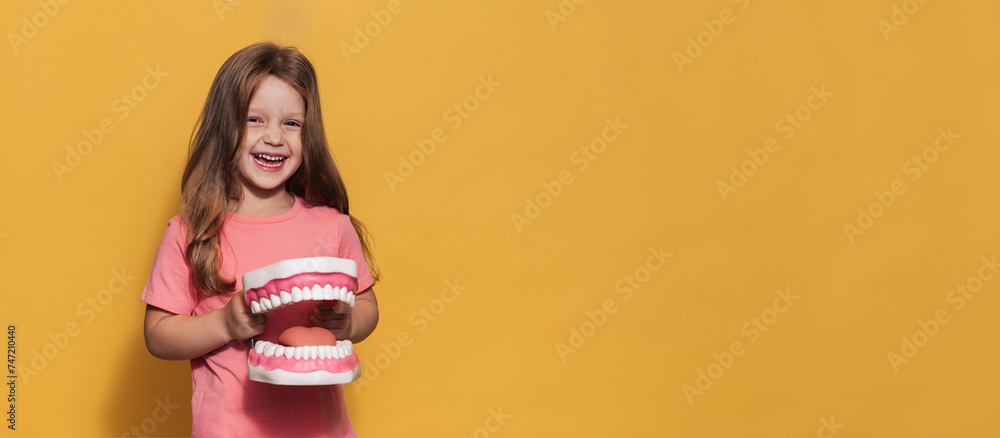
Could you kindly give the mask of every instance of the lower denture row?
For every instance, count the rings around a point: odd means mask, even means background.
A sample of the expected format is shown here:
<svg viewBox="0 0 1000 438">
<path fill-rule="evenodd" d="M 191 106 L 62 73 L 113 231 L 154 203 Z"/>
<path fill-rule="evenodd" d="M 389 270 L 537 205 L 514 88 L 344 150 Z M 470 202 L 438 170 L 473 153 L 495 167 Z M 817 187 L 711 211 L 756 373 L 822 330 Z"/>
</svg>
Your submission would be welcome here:
<svg viewBox="0 0 1000 438">
<path fill-rule="evenodd" d="M 350 341 L 345 340 L 343 341 L 338 341 L 336 346 L 330 345 L 298 346 L 300 347 L 285 346 L 267 341 L 256 341 L 254 347 L 254 352 L 265 357 L 276 357 L 283 356 L 287 359 L 340 359 L 353 356 L 353 347 Z"/>
<path fill-rule="evenodd" d="M 314 346 L 292 347 L 281 346 L 267 341 L 258 341 L 250 352 L 248 359 L 248 365 L 255 367 L 261 367 L 267 370 L 281 369 L 288 372 L 299 373 L 309 373 L 317 371 L 324 371 L 332 373 L 338 373 L 356 371 L 361 364 L 350 342 L 346 341 L 338 341 L 338 346 L 326 345 Z M 281 351 L 282 355 L 276 355 L 274 351 Z"/>
</svg>

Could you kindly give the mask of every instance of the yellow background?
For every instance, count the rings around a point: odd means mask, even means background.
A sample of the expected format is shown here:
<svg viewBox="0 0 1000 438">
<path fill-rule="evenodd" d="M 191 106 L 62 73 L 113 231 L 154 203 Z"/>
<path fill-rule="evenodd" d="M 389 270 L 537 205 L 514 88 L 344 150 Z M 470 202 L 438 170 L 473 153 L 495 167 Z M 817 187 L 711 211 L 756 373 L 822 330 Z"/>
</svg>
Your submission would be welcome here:
<svg viewBox="0 0 1000 438">
<path fill-rule="evenodd" d="M 180 181 L 189 135 L 217 68 L 235 51 L 261 39 L 297 45 L 317 67 L 328 136 L 349 191 L 353 213 L 371 229 L 384 280 L 376 285 L 382 318 L 375 334 L 357 347 L 371 384 L 345 387 L 352 421 L 361 436 L 625 436 L 716 437 L 830 436 L 824 422 L 836 423 L 836 437 L 997 437 L 1000 433 L 1000 279 L 989 281 L 959 310 L 948 292 L 976 275 L 983 261 L 1000 253 L 1000 38 L 998 1 L 719 1 L 457 2 L 405 1 L 380 30 L 369 23 L 389 2 L 68 2 L 49 18 L 37 0 L 0 2 L 4 156 L 0 250 L 4 284 L 2 322 L 17 325 L 18 436 L 120 436 L 136 426 L 159 436 L 186 435 L 190 427 L 188 363 L 156 360 L 143 347 L 141 291 L 167 219 L 178 213 Z M 726 201 L 716 187 L 770 138 L 781 146 Z M 735 341 L 745 351 L 691 404 L 683 391 Z M 863 234 L 849 238 L 844 228 L 898 179 L 905 188 Z M 894 367 L 888 358 L 942 308 L 949 318 L 907 363 Z M 402 181 L 390 187 L 387 176 L 439 127 L 448 137 Z M 115 128 L 67 174 L 52 170 L 105 117 Z M 960 137 L 914 182 L 903 168 L 949 128 Z M 607 117 L 628 125 L 583 171 L 573 152 L 601 135 Z M 563 172 L 573 179 L 520 233 L 513 220 Z M 661 247 L 672 256 L 627 299 L 615 287 L 646 264 L 650 249 Z M 680 71 L 674 59 L 728 8 L 734 19 Z M 775 124 L 807 103 L 813 86 L 832 93 L 787 140 Z M 491 75 L 499 85 L 456 130 L 445 117 Z M 768 313 L 780 288 L 799 296 L 753 343 L 743 325 Z M 98 311 L 87 305 L 112 283 L 115 270 L 134 277 Z M 367 23 L 379 33 L 348 60 L 343 49 Z M 146 95 L 124 119 L 112 107 L 121 94 Z M 442 308 L 441 290 L 455 280 L 467 289 Z M 167 75 L 150 90 L 134 90 L 156 66 Z M 33 17 L 44 24 L 22 44 L 11 43 Z M 591 335 L 571 353 L 558 351 L 581 328 Z M 47 348 L 56 355 L 26 376 L 24 369 Z M 419 310 L 430 305 L 440 314 L 423 327 Z M 400 335 L 409 341 L 392 359 L 385 352 Z M 616 312 L 588 325 L 609 299 Z M 181 405 L 165 418 L 157 400 Z M 74 336 L 62 335 L 68 322 L 80 326 Z M 894 23 L 900 26 L 884 35 L 878 22 Z M 549 22 L 562 7 L 564 21 Z"/>
</svg>

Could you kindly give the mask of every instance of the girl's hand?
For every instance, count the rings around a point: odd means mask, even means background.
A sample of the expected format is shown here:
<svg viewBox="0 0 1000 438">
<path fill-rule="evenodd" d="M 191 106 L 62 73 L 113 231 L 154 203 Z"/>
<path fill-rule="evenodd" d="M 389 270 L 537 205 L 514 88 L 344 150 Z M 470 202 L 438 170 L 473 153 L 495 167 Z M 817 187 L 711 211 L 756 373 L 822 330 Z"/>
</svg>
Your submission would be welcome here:
<svg viewBox="0 0 1000 438">
<path fill-rule="evenodd" d="M 333 307 L 325 302 L 318 303 L 311 319 L 315 326 L 327 329 L 339 340 L 349 340 L 351 335 L 352 309 L 347 303 L 340 301 L 335 301 Z"/>
<path fill-rule="evenodd" d="M 226 328 L 229 337 L 235 340 L 244 340 L 262 333 L 267 330 L 267 321 L 266 314 L 256 315 L 251 314 L 251 310 L 247 306 L 245 302 L 245 291 L 241 290 L 232 297 L 223 310 Z"/>
</svg>

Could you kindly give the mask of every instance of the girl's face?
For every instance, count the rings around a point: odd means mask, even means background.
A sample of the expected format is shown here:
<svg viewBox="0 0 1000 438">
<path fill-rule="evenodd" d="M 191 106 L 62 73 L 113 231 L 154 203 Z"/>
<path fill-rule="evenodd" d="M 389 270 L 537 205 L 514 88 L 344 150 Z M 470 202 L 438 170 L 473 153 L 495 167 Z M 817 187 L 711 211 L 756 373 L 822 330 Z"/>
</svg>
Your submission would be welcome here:
<svg viewBox="0 0 1000 438">
<path fill-rule="evenodd" d="M 301 132 L 305 116 L 305 105 L 303 99 L 290 85 L 274 76 L 268 74 L 263 80 L 251 98 L 246 125 L 245 139 L 237 157 L 237 166 L 245 181 L 243 185 L 244 196 L 249 190 L 260 199 L 280 194 L 284 191 L 286 182 L 302 164 L 302 153 Z"/>
</svg>

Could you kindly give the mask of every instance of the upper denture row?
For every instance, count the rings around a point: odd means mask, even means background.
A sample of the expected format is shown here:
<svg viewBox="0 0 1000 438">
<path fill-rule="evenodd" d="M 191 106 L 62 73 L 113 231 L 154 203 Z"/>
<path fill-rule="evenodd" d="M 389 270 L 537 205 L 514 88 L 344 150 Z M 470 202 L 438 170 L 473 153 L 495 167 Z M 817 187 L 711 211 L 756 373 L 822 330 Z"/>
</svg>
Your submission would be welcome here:
<svg viewBox="0 0 1000 438">
<path fill-rule="evenodd" d="M 250 290 L 246 295 L 247 303 L 255 313 L 268 310 L 304 300 L 337 300 L 347 302 L 352 308 L 354 304 L 354 293 L 343 286 L 313 284 L 315 285 L 304 287 L 293 286 L 290 290 L 270 294 L 262 288 Z"/>
</svg>

